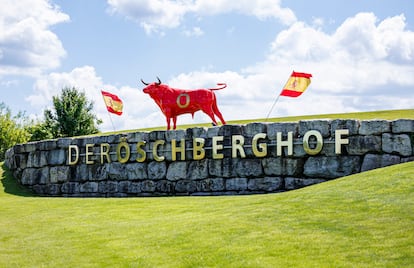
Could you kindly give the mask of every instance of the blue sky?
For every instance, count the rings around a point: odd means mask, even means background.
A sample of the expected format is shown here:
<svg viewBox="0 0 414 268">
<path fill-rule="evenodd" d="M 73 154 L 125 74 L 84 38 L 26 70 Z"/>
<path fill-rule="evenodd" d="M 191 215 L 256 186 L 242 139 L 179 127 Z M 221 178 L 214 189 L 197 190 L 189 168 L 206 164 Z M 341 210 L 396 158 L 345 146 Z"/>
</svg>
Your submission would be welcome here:
<svg viewBox="0 0 414 268">
<path fill-rule="evenodd" d="M 229 87 L 216 93 L 220 110 L 226 120 L 265 118 L 292 70 L 311 73 L 313 78 L 308 90 L 298 98 L 281 97 L 270 117 L 329 113 L 414 108 L 414 1 L 402 0 L 389 1 L 385 0 L 310 1 L 302 0 L 281 1 L 275 0 L 247 1 L 171 0 L 99 0 L 46 1 L 42 0 L 0 1 L 0 99 L 15 112 L 24 111 L 34 118 L 42 118 L 44 109 L 52 106 L 52 96 L 58 95 L 63 87 L 78 87 L 94 102 L 96 114 L 105 122 L 100 126 L 102 131 L 113 130 L 100 93 L 101 89 L 117 94 L 124 102 L 123 116 L 110 115 L 117 130 L 165 125 L 165 119 L 151 98 L 142 92 L 141 78 L 150 83 L 159 76 L 163 82 L 173 87 L 189 89 L 214 86 L 219 82 L 226 82 Z M 207 116 L 198 111 L 193 118 L 189 115 L 179 116 L 178 124 L 210 122 Z"/>
</svg>

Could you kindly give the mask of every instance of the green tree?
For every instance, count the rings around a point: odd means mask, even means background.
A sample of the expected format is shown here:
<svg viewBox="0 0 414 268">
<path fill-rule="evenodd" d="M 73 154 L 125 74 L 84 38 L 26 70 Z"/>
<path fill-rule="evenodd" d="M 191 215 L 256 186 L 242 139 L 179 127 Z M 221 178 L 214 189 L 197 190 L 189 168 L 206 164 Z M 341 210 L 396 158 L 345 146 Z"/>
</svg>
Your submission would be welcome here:
<svg viewBox="0 0 414 268">
<path fill-rule="evenodd" d="M 53 137 L 65 137 L 85 135 L 93 134 L 99 132 L 98 125 L 103 122 L 93 114 L 93 102 L 88 101 L 84 92 L 80 92 L 75 88 L 63 88 L 60 96 L 53 96 L 53 102 L 54 110 L 45 110 L 44 113 L 45 119 L 43 128 L 51 133 Z"/>
<path fill-rule="evenodd" d="M 5 157 L 5 152 L 10 148 L 16 144 L 21 143 L 27 142 L 30 137 L 30 133 L 26 130 L 25 125 L 26 118 L 23 113 L 19 112 L 16 116 L 12 116 L 10 109 L 3 103 L 0 103 L 0 161 L 3 161 Z"/>
</svg>

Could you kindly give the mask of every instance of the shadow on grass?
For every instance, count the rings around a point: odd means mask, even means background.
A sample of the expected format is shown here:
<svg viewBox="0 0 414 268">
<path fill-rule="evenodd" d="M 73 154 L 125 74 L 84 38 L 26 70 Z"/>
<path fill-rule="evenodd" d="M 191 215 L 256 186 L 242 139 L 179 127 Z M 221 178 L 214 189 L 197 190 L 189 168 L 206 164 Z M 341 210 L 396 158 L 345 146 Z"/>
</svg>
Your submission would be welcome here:
<svg viewBox="0 0 414 268">
<path fill-rule="evenodd" d="M 32 197 L 36 196 L 28 189 L 21 186 L 13 176 L 11 171 L 7 168 L 5 164 L 4 163 L 0 166 L 4 171 L 1 177 L 1 182 L 3 186 L 4 190 L 4 192 L 9 194 L 26 197 Z"/>
</svg>

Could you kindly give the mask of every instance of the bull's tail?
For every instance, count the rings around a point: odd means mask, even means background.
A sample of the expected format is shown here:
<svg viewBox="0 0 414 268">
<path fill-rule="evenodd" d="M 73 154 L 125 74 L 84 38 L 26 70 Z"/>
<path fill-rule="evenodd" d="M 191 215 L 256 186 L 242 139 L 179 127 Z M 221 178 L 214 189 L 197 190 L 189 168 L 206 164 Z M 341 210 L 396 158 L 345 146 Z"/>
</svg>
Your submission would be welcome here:
<svg viewBox="0 0 414 268">
<path fill-rule="evenodd" d="M 227 84 L 225 83 L 217 83 L 217 86 L 220 86 L 216 88 L 209 88 L 209 90 L 219 90 L 223 89 L 227 87 Z"/>
</svg>

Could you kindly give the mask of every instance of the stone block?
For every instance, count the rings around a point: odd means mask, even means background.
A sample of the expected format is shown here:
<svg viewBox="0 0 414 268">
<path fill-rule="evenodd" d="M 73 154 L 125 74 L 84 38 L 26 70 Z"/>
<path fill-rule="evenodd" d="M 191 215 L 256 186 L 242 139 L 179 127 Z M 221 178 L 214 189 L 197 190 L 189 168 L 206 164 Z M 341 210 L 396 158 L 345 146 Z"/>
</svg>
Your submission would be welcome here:
<svg viewBox="0 0 414 268">
<path fill-rule="evenodd" d="M 405 133 L 414 133 L 414 120 L 406 119 L 398 119 L 400 120 L 396 120 L 391 123 L 392 128 L 392 132 L 396 134 Z"/>
<path fill-rule="evenodd" d="M 381 155 L 377 154 L 366 154 L 364 158 L 361 167 L 361 172 L 370 170 L 400 163 L 400 156 L 394 155 L 385 154 Z"/>
<path fill-rule="evenodd" d="M 283 161 L 281 157 L 276 157 L 278 158 L 268 158 L 262 159 L 262 163 L 264 174 L 270 176 L 274 175 L 279 176 L 283 175 Z"/>
<path fill-rule="evenodd" d="M 98 183 L 96 182 L 86 182 L 80 185 L 79 193 L 97 193 L 98 191 Z"/>
<path fill-rule="evenodd" d="M 50 183 L 61 183 L 69 181 L 71 175 L 71 171 L 69 166 L 53 166 L 55 167 L 50 167 Z"/>
<path fill-rule="evenodd" d="M 116 181 L 102 181 L 98 183 L 98 192 L 101 193 L 105 193 L 103 194 L 110 193 L 114 193 L 118 192 L 118 182 Z"/>
<path fill-rule="evenodd" d="M 188 179 L 197 180 L 204 179 L 208 177 L 208 160 L 206 159 L 203 160 L 190 162 L 189 165 L 188 171 L 186 176 Z"/>
<path fill-rule="evenodd" d="M 414 153 L 413 152 L 412 146 L 410 138 L 407 134 L 394 134 L 384 133 L 382 136 L 382 150 L 387 153 L 398 153 L 399 155 L 406 156 L 410 156 Z"/>
<path fill-rule="evenodd" d="M 263 170 L 260 159 L 240 159 L 237 164 L 236 168 L 236 172 L 238 176 L 245 177 L 258 177 L 263 175 Z"/>
<path fill-rule="evenodd" d="M 226 158 L 221 160 L 209 159 L 208 162 L 208 169 L 210 176 L 217 177 L 222 177 L 227 178 L 236 176 L 236 169 L 237 163 L 236 159 L 232 159 Z"/>
<path fill-rule="evenodd" d="M 178 180 L 175 186 L 175 191 L 179 193 L 188 193 L 188 194 L 196 192 L 197 188 L 197 185 L 195 181 L 191 180 L 180 180 L 179 182 Z"/>
<path fill-rule="evenodd" d="M 193 128 L 188 128 L 186 131 L 186 135 L 189 139 L 196 138 L 207 138 L 207 128 L 201 127 L 195 127 Z"/>
<path fill-rule="evenodd" d="M 39 170 L 36 168 L 27 168 L 23 170 L 20 181 L 21 184 L 24 185 L 30 186 L 35 184 L 37 183 L 37 179 L 39 175 Z"/>
<path fill-rule="evenodd" d="M 264 174 L 268 176 L 282 176 L 280 175 L 287 176 L 295 176 L 300 174 L 303 172 L 304 164 L 304 159 L 298 158 L 286 158 L 279 157 L 275 158 L 266 158 L 262 160 L 262 163 Z"/>
<path fill-rule="evenodd" d="M 371 120 L 369 121 L 365 120 L 360 122 L 359 134 L 362 135 L 380 135 L 383 133 L 390 132 L 391 128 L 390 126 L 390 122 L 385 120 Z"/>
<path fill-rule="evenodd" d="M 147 164 L 145 163 L 130 163 L 125 165 L 126 179 L 131 180 L 139 180 L 148 179 L 147 168 Z"/>
<path fill-rule="evenodd" d="M 336 130 L 341 129 L 348 129 L 349 131 L 349 135 L 357 135 L 358 133 L 360 123 L 356 120 L 350 120 L 336 119 L 331 122 L 331 135 L 333 136 Z"/>
<path fill-rule="evenodd" d="M 330 120 L 301 120 L 303 121 L 299 121 L 299 135 L 303 137 L 307 131 L 311 130 L 315 130 L 320 132 L 323 138 L 324 137 L 330 137 Z"/>
<path fill-rule="evenodd" d="M 186 139 L 187 137 L 186 133 L 187 134 L 185 130 L 173 130 L 169 131 L 166 131 L 165 134 L 165 138 L 166 142 L 170 143 L 172 141 L 170 140 L 176 139 L 174 140 L 180 141 L 182 139 Z"/>
<path fill-rule="evenodd" d="M 345 176 L 356 173 L 360 171 L 360 156 L 339 156 L 337 157 L 309 157 L 304 166 L 304 175 L 313 178 L 321 178 L 332 179 Z"/>
<path fill-rule="evenodd" d="M 125 179 L 126 171 L 126 164 L 124 164 L 117 162 L 113 162 L 109 164 L 106 164 L 107 178 L 111 180 L 123 180 Z"/>
<path fill-rule="evenodd" d="M 231 179 L 226 179 L 225 184 L 225 189 L 228 191 L 243 191 L 247 190 L 247 178 L 229 178 Z"/>
<path fill-rule="evenodd" d="M 200 192 L 214 192 L 223 191 L 225 188 L 224 179 L 222 178 L 208 178 L 210 179 L 206 179 L 199 181 L 197 181 L 197 191 Z"/>
<path fill-rule="evenodd" d="M 63 183 L 61 187 L 61 192 L 65 194 L 72 195 L 72 194 L 76 194 L 80 193 L 80 187 L 79 183 L 75 182 L 65 182 L 67 183 Z"/>
<path fill-rule="evenodd" d="M 281 132 L 283 138 L 286 138 L 288 132 L 292 132 L 293 133 L 293 137 L 297 137 L 298 133 L 298 123 L 271 123 L 267 125 L 267 130 L 268 138 L 272 140 L 276 140 L 278 131 L 279 132 Z"/>
<path fill-rule="evenodd" d="M 175 191 L 175 186 L 174 182 L 166 180 L 160 180 L 156 182 L 156 192 L 164 193 L 169 194 L 173 194 Z"/>
<path fill-rule="evenodd" d="M 369 152 L 372 153 L 380 153 L 381 151 L 382 144 L 382 140 L 380 136 L 377 136 L 369 135 L 367 136 L 353 136 L 349 137 L 349 145 L 347 146 L 347 150 L 349 154 L 354 155 L 363 155 Z"/>
<path fill-rule="evenodd" d="M 166 177 L 167 171 L 167 165 L 165 161 L 161 162 L 153 161 L 148 163 L 148 178 L 157 180 L 158 179 L 163 179 Z"/>
<path fill-rule="evenodd" d="M 249 124 L 242 126 L 242 133 L 245 138 L 251 138 L 258 133 L 266 133 L 267 131 L 267 125 L 262 123 L 249 123 Z"/>
<path fill-rule="evenodd" d="M 48 157 L 48 161 L 49 165 L 64 165 L 66 161 L 66 151 L 63 149 L 60 149 L 56 150 L 51 150 L 49 153 Z"/>
<path fill-rule="evenodd" d="M 48 165 L 48 156 L 49 152 L 47 151 L 33 151 L 35 152 L 30 152 L 28 155 L 27 163 L 27 167 L 42 167 Z"/>
<path fill-rule="evenodd" d="M 281 190 L 283 187 L 283 179 L 280 177 L 266 177 L 262 178 L 252 178 L 248 180 L 248 189 L 252 191 L 259 191 L 272 192 L 277 190 Z"/>
<path fill-rule="evenodd" d="M 186 179 L 188 162 L 181 161 L 179 162 L 172 162 L 168 167 L 166 176 L 167 180 L 174 181 L 185 179 Z"/>
</svg>

